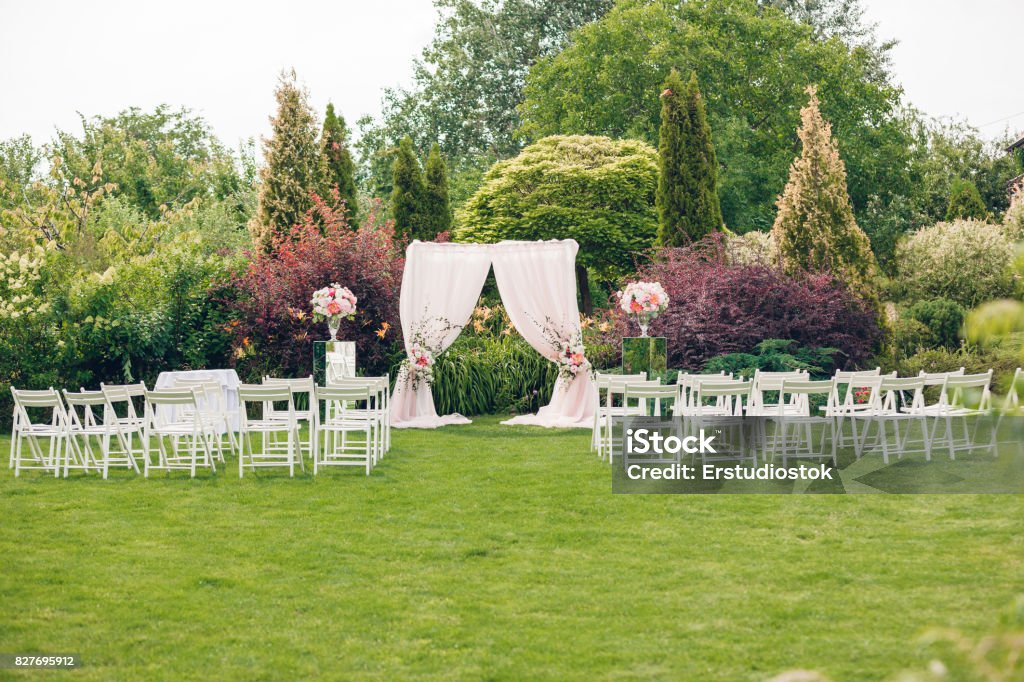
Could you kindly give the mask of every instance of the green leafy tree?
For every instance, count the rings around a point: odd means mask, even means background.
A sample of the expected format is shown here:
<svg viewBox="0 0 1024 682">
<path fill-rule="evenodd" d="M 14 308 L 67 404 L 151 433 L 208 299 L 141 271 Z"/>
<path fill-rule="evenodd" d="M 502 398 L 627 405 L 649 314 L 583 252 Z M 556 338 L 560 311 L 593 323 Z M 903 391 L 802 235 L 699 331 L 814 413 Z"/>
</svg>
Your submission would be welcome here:
<svg viewBox="0 0 1024 682">
<path fill-rule="evenodd" d="M 952 185 L 945 220 L 952 221 L 959 219 L 978 219 L 983 220 L 987 218 L 988 212 L 976 185 L 969 180 L 957 179 Z"/>
<path fill-rule="evenodd" d="M 112 194 L 123 198 L 154 220 L 167 210 L 177 209 L 196 200 L 224 199 L 240 191 L 244 184 L 231 153 L 220 144 L 205 121 L 186 109 L 173 110 L 161 104 L 151 113 L 132 107 L 111 117 L 81 118 L 82 131 L 79 136 L 68 131 L 59 131 L 51 146 L 49 156 L 59 155 L 62 161 L 59 170 L 64 182 L 91 176 L 97 164 L 103 169 L 104 179 L 116 186 Z"/>
<path fill-rule="evenodd" d="M 659 160 L 660 176 L 657 195 L 657 204 L 659 216 L 659 243 L 669 246 L 683 246 L 722 228 L 722 216 L 717 190 L 717 175 L 718 165 L 702 98 L 700 94 L 695 72 L 685 86 L 677 71 L 673 70 L 664 84 L 661 96 L 662 102 L 659 141 Z"/>
<path fill-rule="evenodd" d="M 343 116 L 336 114 L 332 103 L 328 103 L 320 142 L 324 166 L 324 196 L 329 196 L 334 187 L 337 187 L 340 199 L 346 204 L 348 224 L 354 226 L 358 224 L 358 202 L 355 175 L 355 165 L 348 144 L 348 130 Z"/>
<path fill-rule="evenodd" d="M 552 134 L 595 134 L 657 141 L 661 103 L 658 94 L 665 75 L 673 66 L 695 71 L 702 88 L 720 166 L 718 191 L 725 225 L 739 233 L 772 226 L 775 198 L 780 192 L 793 149 L 791 131 L 797 127 L 807 74 L 813 74 L 827 100 L 827 116 L 833 121 L 849 170 L 849 190 L 855 211 L 863 212 L 876 194 L 886 207 L 893 197 L 913 191 L 913 178 L 908 170 L 910 131 L 898 114 L 900 91 L 885 70 L 885 47 L 853 47 L 837 39 L 823 39 L 813 25 L 793 19 L 771 5 L 750 0 L 712 0 L 672 3 L 621 0 L 602 18 L 579 29 L 561 52 L 538 60 L 527 75 L 522 106 L 523 133 L 529 140 Z"/>
<path fill-rule="evenodd" d="M 787 185 L 778 200 L 778 212 L 772 232 L 785 270 L 792 275 L 801 272 L 830 272 L 859 294 L 870 293 L 873 289 L 875 263 L 868 238 L 856 223 L 847 191 L 845 167 L 832 137 L 830 124 L 822 118 L 815 86 L 807 87 L 809 102 L 801 111 L 801 124 L 798 133 L 802 146 L 801 154 L 792 164 Z"/>
<path fill-rule="evenodd" d="M 249 226 L 256 242 L 265 249 L 277 234 L 287 233 L 293 226 L 301 222 L 305 214 L 313 205 L 311 193 L 321 187 L 323 175 L 323 164 L 317 137 L 318 128 L 315 114 L 308 103 L 308 92 L 298 84 L 295 72 L 281 75 L 275 93 L 277 112 L 271 119 L 272 131 L 270 138 L 264 140 L 265 165 L 261 171 L 261 182 L 258 199 L 258 212 Z"/>
<path fill-rule="evenodd" d="M 453 199 L 463 200 L 477 187 L 484 171 L 497 159 L 512 157 L 523 147 L 517 133 L 520 123 L 517 107 L 521 102 L 524 78 L 529 67 L 539 58 L 559 52 L 572 30 L 601 16 L 611 5 L 613 0 L 434 0 L 440 15 L 433 40 L 415 63 L 412 87 L 386 90 L 380 119 L 364 118 L 359 123 L 361 135 L 357 145 L 364 187 L 373 196 L 384 197 L 391 193 L 391 167 L 398 143 L 407 134 L 421 150 L 438 140 L 453 177 Z"/>
<path fill-rule="evenodd" d="M 633 271 L 635 255 L 653 246 L 658 224 L 655 197 L 658 180 L 657 153 L 649 144 L 635 140 L 617 140 L 594 136 L 551 136 L 526 147 L 517 157 L 495 164 L 486 175 L 482 186 L 457 213 L 455 236 L 458 241 L 492 243 L 507 239 L 516 240 L 575 239 L 580 245 L 577 261 L 577 277 L 585 311 L 591 310 L 588 269 L 602 279 L 611 280 Z"/>
<path fill-rule="evenodd" d="M 423 203 L 423 222 L 420 239 L 433 240 L 437 234 L 450 231 L 452 224 L 452 212 L 450 202 L 446 167 L 438 145 L 434 144 L 431 148 L 425 166 L 425 183 Z"/>
<path fill-rule="evenodd" d="M 423 201 L 425 194 L 425 185 L 422 172 L 411 139 L 407 137 L 401 141 L 393 166 L 393 188 L 391 198 L 391 208 L 395 224 L 396 233 L 408 239 L 415 238 L 421 234 L 423 219 Z"/>
</svg>

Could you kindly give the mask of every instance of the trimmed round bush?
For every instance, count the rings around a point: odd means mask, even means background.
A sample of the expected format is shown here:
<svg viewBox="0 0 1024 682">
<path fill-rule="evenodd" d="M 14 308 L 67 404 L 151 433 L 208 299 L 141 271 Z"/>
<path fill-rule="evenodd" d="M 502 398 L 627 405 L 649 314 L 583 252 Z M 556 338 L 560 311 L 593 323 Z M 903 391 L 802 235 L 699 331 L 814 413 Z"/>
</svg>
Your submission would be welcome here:
<svg viewBox="0 0 1024 682">
<path fill-rule="evenodd" d="M 901 283 L 907 295 L 915 299 L 946 298 L 967 307 L 972 307 L 984 301 L 1011 295 L 1015 286 L 1011 267 L 1014 256 L 1014 245 L 1007 237 L 1002 227 L 975 220 L 960 220 L 948 223 L 944 222 L 917 231 L 898 247 L 897 254 Z"/>
<path fill-rule="evenodd" d="M 931 347 L 932 339 L 932 332 L 926 325 L 915 319 L 908 317 L 896 319 L 892 324 L 890 329 L 893 348 L 898 358 L 907 358 L 920 351 Z"/>
<path fill-rule="evenodd" d="M 655 197 L 658 180 L 657 151 L 647 143 L 634 140 L 618 140 L 597 136 L 550 136 L 527 147 L 517 157 L 497 163 L 486 173 L 483 184 L 458 213 L 454 240 L 483 243 L 491 243 L 507 239 L 523 240 L 574 239 L 581 245 L 577 261 L 603 276 L 614 277 L 631 271 L 636 254 L 653 246 L 658 226 Z"/>
<path fill-rule="evenodd" d="M 907 316 L 925 326 L 929 332 L 926 342 L 930 348 L 944 347 L 953 349 L 959 345 L 960 335 L 966 312 L 964 308 L 956 302 L 945 299 L 935 299 L 916 303 L 907 310 Z"/>
</svg>

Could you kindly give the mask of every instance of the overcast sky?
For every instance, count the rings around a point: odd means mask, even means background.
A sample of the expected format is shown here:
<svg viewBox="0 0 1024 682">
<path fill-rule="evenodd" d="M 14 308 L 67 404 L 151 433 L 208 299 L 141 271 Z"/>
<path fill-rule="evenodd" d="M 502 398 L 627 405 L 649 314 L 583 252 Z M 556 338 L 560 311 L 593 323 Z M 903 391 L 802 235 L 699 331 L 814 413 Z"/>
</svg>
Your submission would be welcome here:
<svg viewBox="0 0 1024 682">
<path fill-rule="evenodd" d="M 108 115 L 133 105 L 148 110 L 160 103 L 187 106 L 204 115 L 221 139 L 232 146 L 244 138 L 265 134 L 274 103 L 272 94 L 277 75 L 284 68 L 294 67 L 311 92 L 313 104 L 320 113 L 330 99 L 352 125 L 359 116 L 378 112 L 383 88 L 410 82 L 412 60 L 430 40 L 436 15 L 430 0 L 356 0 L 229 3 L 214 1 L 179 0 L 175 2 L 0 0 L 0 139 L 28 132 L 38 144 L 50 139 L 55 128 L 78 129 L 76 112 Z M 989 136 L 999 136 L 1005 129 L 1024 130 L 1024 93 L 1020 45 L 1024 14 L 1024 0 L 865 0 L 869 19 L 879 22 L 879 36 L 901 41 L 893 55 L 895 73 L 909 101 L 930 115 L 964 117 Z"/>
</svg>

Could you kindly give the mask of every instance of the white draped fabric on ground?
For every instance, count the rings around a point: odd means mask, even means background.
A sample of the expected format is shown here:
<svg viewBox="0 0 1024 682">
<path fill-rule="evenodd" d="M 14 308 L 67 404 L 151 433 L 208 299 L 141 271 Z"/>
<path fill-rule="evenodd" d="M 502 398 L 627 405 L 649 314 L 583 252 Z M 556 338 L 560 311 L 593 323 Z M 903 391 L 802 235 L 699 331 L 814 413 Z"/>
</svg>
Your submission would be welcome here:
<svg viewBox="0 0 1024 682">
<path fill-rule="evenodd" d="M 575 259 L 579 245 L 573 240 L 541 242 L 503 242 L 493 247 L 492 260 L 496 281 L 502 301 L 514 327 L 535 350 L 549 360 L 556 361 L 559 349 L 552 345 L 551 338 L 570 340 L 580 336 L 581 332 L 576 292 Z M 560 378 L 556 382 L 550 403 L 533 415 L 521 415 L 503 422 L 508 425 L 535 425 L 549 427 L 590 427 L 594 412 L 595 388 L 589 373 L 584 373 L 567 382 Z"/>
<path fill-rule="evenodd" d="M 491 266 L 490 254 L 477 245 L 413 241 L 408 248 L 400 296 L 400 315 L 405 347 L 408 356 L 415 338 L 438 355 L 452 344 L 470 318 Z M 459 414 L 437 416 L 430 387 L 425 381 L 415 385 L 409 376 L 399 376 L 392 399 L 392 425 L 397 428 L 435 428 L 449 424 L 467 424 L 471 421 Z"/>
<path fill-rule="evenodd" d="M 489 245 L 414 242 L 408 247 L 400 300 L 400 314 L 407 355 L 417 338 L 438 357 L 456 338 L 470 317 L 492 263 L 499 291 L 513 325 L 533 348 L 553 362 L 558 352 L 551 339 L 571 339 L 580 334 L 579 314 L 576 299 L 575 261 L 578 245 L 573 239 L 541 242 L 505 242 Z M 556 383 L 550 403 L 534 415 L 524 415 L 508 420 L 504 424 L 526 424 L 550 427 L 589 427 L 593 416 L 595 388 L 589 374 L 583 373 L 567 384 L 560 379 Z M 415 383 L 405 376 L 396 383 L 392 404 L 392 425 L 397 428 L 434 428 L 449 424 L 470 423 L 463 415 L 437 415 L 430 386 L 425 382 Z"/>
</svg>

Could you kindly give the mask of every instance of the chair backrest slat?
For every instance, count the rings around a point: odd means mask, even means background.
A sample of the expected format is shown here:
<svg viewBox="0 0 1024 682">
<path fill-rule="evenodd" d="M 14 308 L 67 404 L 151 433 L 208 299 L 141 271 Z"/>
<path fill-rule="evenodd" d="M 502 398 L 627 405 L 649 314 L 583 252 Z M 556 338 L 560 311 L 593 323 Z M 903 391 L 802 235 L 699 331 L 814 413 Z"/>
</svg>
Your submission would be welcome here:
<svg viewBox="0 0 1024 682">
<path fill-rule="evenodd" d="M 175 405 L 196 406 L 197 400 L 194 389 L 155 389 L 154 391 L 145 391 L 145 398 L 147 403 L 151 405 Z"/>
<path fill-rule="evenodd" d="M 292 398 L 292 391 L 290 386 L 286 384 L 277 385 L 257 384 L 243 384 L 238 387 L 239 399 L 244 402 L 290 402 Z"/>
</svg>

